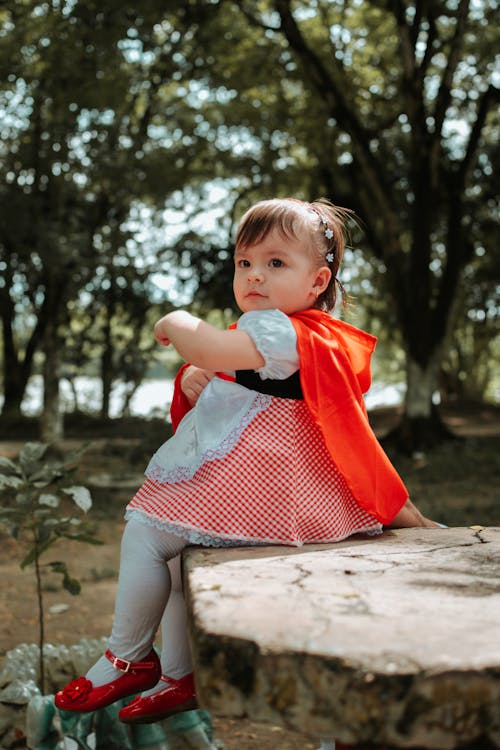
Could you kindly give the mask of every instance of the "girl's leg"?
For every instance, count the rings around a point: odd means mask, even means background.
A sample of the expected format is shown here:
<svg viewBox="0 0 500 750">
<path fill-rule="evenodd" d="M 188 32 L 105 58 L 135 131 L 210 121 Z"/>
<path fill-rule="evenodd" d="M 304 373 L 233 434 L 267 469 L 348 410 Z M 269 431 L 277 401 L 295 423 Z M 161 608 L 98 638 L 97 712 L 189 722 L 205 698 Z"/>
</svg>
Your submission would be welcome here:
<svg viewBox="0 0 500 750">
<path fill-rule="evenodd" d="M 193 668 L 187 632 L 187 621 L 185 604 L 182 587 L 181 564 L 180 555 L 167 562 L 171 578 L 171 593 L 161 621 L 162 645 L 161 658 L 162 674 L 171 678 L 178 679 L 192 672 Z M 143 698 L 165 689 L 165 682 L 160 680 L 155 687 L 142 693 Z"/>
<path fill-rule="evenodd" d="M 132 520 L 127 523 L 122 540 L 120 566 L 113 627 L 108 647 L 116 657 L 130 661 L 138 661 L 145 657 L 150 651 L 162 616 L 169 598 L 171 587 L 171 574 L 166 562 L 176 556 L 188 544 L 185 540 L 147 524 Z M 120 677 L 123 673 L 113 667 L 110 661 L 103 655 L 86 675 L 96 688 Z"/>
</svg>

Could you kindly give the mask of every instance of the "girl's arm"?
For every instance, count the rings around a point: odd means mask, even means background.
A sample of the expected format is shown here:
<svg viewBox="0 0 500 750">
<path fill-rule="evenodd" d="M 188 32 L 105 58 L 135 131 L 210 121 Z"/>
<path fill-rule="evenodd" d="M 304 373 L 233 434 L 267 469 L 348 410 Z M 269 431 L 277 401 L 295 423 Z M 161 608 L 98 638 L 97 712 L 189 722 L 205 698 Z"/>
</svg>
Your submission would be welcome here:
<svg viewBox="0 0 500 750">
<path fill-rule="evenodd" d="M 238 329 L 220 330 L 209 324 L 184 311 L 173 311 L 162 318 L 154 325 L 154 333 L 158 342 L 165 346 L 172 344 L 184 360 L 202 369 L 215 370 L 259 369 L 265 365 L 264 359 L 257 349 L 249 334 Z"/>
</svg>

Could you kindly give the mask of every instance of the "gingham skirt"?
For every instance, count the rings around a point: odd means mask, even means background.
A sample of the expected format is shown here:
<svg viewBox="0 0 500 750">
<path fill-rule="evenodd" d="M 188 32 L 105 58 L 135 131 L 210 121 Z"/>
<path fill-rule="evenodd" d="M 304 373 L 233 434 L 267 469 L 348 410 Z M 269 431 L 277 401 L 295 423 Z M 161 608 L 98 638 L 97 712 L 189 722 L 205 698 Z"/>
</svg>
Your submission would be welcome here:
<svg viewBox="0 0 500 750">
<path fill-rule="evenodd" d="M 379 532 L 381 524 L 355 502 L 343 478 L 330 457 L 319 429 L 314 423 L 305 402 L 291 399 L 273 398 L 268 408 L 258 413 L 245 428 L 235 446 L 222 457 L 205 462 L 189 480 L 162 482 L 148 478 L 128 505 L 126 519 L 135 518 L 181 536 L 191 543 L 213 546 L 268 543 L 300 546 L 306 543 L 336 542 L 358 532 Z"/>
</svg>

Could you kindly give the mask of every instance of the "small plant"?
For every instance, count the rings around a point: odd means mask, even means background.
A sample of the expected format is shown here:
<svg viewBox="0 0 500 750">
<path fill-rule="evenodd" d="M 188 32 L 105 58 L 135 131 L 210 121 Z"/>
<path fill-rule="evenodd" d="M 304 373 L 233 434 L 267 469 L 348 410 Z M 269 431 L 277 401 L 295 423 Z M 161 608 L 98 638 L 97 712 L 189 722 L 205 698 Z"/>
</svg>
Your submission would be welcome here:
<svg viewBox="0 0 500 750">
<path fill-rule="evenodd" d="M 20 564 L 22 569 L 33 564 L 35 574 L 38 608 L 40 666 L 40 688 L 43 695 L 45 689 L 44 648 L 44 614 L 41 572 L 41 557 L 61 538 L 92 544 L 102 543 L 79 516 L 61 514 L 61 505 L 64 497 L 71 499 L 79 510 L 85 513 L 91 508 L 92 500 L 87 487 L 70 485 L 69 479 L 76 469 L 78 460 L 87 448 L 83 448 L 67 455 L 62 459 L 48 459 L 49 445 L 30 441 L 24 445 L 15 461 L 0 456 L 0 495 L 3 501 L 0 510 L 0 524 L 8 534 L 21 544 L 25 554 Z M 54 572 L 61 575 L 63 587 L 73 595 L 79 594 L 81 587 L 79 581 L 70 576 L 66 564 L 61 561 L 52 561 L 44 564 Z"/>
</svg>

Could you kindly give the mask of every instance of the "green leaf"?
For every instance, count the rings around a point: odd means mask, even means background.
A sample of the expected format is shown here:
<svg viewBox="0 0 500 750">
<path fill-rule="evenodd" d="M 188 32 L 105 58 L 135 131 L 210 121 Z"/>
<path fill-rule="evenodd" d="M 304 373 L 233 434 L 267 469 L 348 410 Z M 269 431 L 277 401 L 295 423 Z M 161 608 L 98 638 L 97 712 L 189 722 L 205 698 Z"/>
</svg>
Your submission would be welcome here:
<svg viewBox="0 0 500 750">
<path fill-rule="evenodd" d="M 33 473 L 30 477 L 30 481 L 34 486 L 41 487 L 46 486 L 51 483 L 56 479 L 60 478 L 64 475 L 59 466 L 55 466 L 51 464 L 44 464 L 43 466 Z"/>
<path fill-rule="evenodd" d="M 43 553 L 47 551 L 57 540 L 57 537 L 52 535 L 49 539 L 40 544 L 39 544 L 37 548 L 33 547 L 28 553 L 25 557 L 20 564 L 21 569 L 23 569 L 34 562 L 37 558 L 40 559 Z"/>
<path fill-rule="evenodd" d="M 23 469 L 28 468 L 37 463 L 45 454 L 48 448 L 48 444 L 37 442 L 27 442 L 22 448 L 19 455 L 19 460 Z"/>
<path fill-rule="evenodd" d="M 11 460 L 4 456 L 0 456 L 0 472 L 19 473 L 19 467 Z"/>
<path fill-rule="evenodd" d="M 39 490 L 48 486 L 53 483 L 53 477 L 49 478 L 41 479 L 34 481 L 32 475 L 30 478 L 30 483 Z"/>
<path fill-rule="evenodd" d="M 77 579 L 71 577 L 68 572 L 66 564 L 62 561 L 53 561 L 47 564 L 52 570 L 55 573 L 62 575 L 63 577 L 62 585 L 71 595 L 78 595 L 81 590 L 81 585 Z"/>
<path fill-rule="evenodd" d="M 23 569 L 28 566 L 32 564 L 35 560 L 37 555 L 35 549 L 31 549 L 21 562 L 20 565 L 21 569 Z"/>
<path fill-rule="evenodd" d="M 57 508 L 60 504 L 60 498 L 55 495 L 51 494 L 41 494 L 38 500 L 39 504 L 48 506 L 52 508 Z"/>
<path fill-rule="evenodd" d="M 5 488 L 18 489 L 24 485 L 24 480 L 17 476 L 8 475 L 0 474 L 0 490 L 7 489 Z"/>
<path fill-rule="evenodd" d="M 36 507 L 33 512 L 33 516 L 38 523 L 43 523 L 49 516 L 50 518 L 51 511 L 48 507 Z"/>
<path fill-rule="evenodd" d="M 33 498 L 33 493 L 28 490 L 24 490 L 26 491 L 20 492 L 16 495 L 16 503 L 21 507 L 30 505 Z"/>
<path fill-rule="evenodd" d="M 91 496 L 89 491 L 86 487 L 80 486 L 74 486 L 67 488 L 62 491 L 71 496 L 76 505 L 86 512 L 92 507 L 92 501 Z"/>
<path fill-rule="evenodd" d="M 78 595 L 81 590 L 81 586 L 80 582 L 76 579 L 72 578 L 69 576 L 65 576 L 63 579 L 63 587 L 72 595 Z"/>
<path fill-rule="evenodd" d="M 49 566 L 52 570 L 52 572 L 58 573 L 63 575 L 67 575 L 67 567 L 65 562 L 61 561 L 52 561 L 46 564 L 48 568 Z"/>
<path fill-rule="evenodd" d="M 49 523 L 50 519 L 48 519 L 45 523 L 39 526 L 38 533 L 38 537 L 39 545 L 46 545 L 50 539 L 54 529 L 50 527 L 53 526 Z"/>
</svg>

